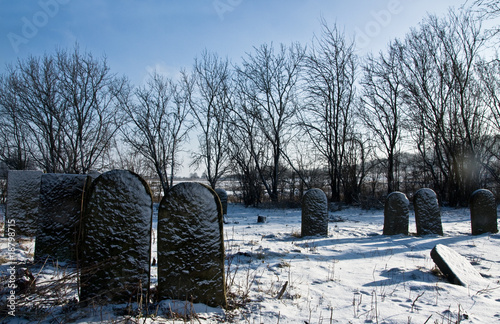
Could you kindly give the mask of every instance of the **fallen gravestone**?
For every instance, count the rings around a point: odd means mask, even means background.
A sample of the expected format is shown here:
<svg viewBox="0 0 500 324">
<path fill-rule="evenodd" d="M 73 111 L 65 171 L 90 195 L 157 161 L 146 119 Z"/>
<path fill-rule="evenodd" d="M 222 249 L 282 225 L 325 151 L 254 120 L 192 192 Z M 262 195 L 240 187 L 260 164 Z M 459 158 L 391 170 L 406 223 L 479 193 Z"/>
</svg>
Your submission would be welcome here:
<svg viewBox="0 0 500 324">
<path fill-rule="evenodd" d="M 385 205 L 384 212 L 384 222 L 383 235 L 397 235 L 399 234 L 408 235 L 409 219 L 409 201 L 405 194 L 401 192 L 393 192 L 388 195 Z"/>
<path fill-rule="evenodd" d="M 210 306 L 219 306 L 226 307 L 224 268 L 223 220 L 222 207 L 215 191 L 199 183 L 179 183 L 167 192 L 160 204 L 158 214 L 158 292 L 160 300 L 173 299 L 206 304 Z"/>
<path fill-rule="evenodd" d="M 425 235 L 432 234 L 443 235 L 440 209 L 436 194 L 432 189 L 424 188 L 417 191 L 414 196 L 414 205 L 417 235 Z"/>
<path fill-rule="evenodd" d="M 90 184 L 89 177 L 85 175 L 65 174 L 44 174 L 41 179 L 40 194 L 40 200 L 38 226 L 35 248 L 35 261 L 43 262 L 48 258 L 62 262 L 76 262 L 76 248 L 79 223 L 81 216 L 82 203 L 85 186 Z"/>
<path fill-rule="evenodd" d="M 328 236 L 328 204 L 326 194 L 320 189 L 315 188 L 307 191 L 302 198 L 302 214 L 301 235 L 302 237 L 309 236 Z"/>
<path fill-rule="evenodd" d="M 450 283 L 472 288 L 478 290 L 483 289 L 488 286 L 489 282 L 481 276 L 479 272 L 475 269 L 467 259 L 458 253 L 444 245 L 438 244 L 431 250 L 431 257 L 440 270 L 445 276 Z"/>
<path fill-rule="evenodd" d="M 471 196 L 470 206 L 471 220 L 471 229 L 473 235 L 477 235 L 485 233 L 498 233 L 497 220 L 497 207 L 495 198 L 492 192 L 488 190 L 484 189 L 479 189 L 474 192 Z"/>
<path fill-rule="evenodd" d="M 13 170 L 8 171 L 7 182 L 6 225 L 11 220 L 15 223 L 14 227 L 16 236 L 36 236 L 37 228 L 37 222 L 39 206 L 39 199 L 41 178 L 43 173 L 40 171 L 22 171 Z M 7 230 L 7 225 L 4 230 Z"/>
<path fill-rule="evenodd" d="M 150 190 L 146 182 L 139 176 L 129 171 L 121 170 L 115 170 L 104 173 L 95 179 L 86 193 L 83 215 L 81 222 L 81 237 L 79 241 L 80 295 L 80 300 L 87 303 L 91 301 L 103 302 L 126 303 L 140 300 L 147 301 L 149 294 L 151 254 L 151 236 L 153 203 Z"/>
<path fill-rule="evenodd" d="M 227 215 L 228 197 L 227 193 L 224 189 L 220 188 L 216 189 L 215 190 L 220 200 L 222 206 L 223 214 L 223 215 Z"/>
</svg>

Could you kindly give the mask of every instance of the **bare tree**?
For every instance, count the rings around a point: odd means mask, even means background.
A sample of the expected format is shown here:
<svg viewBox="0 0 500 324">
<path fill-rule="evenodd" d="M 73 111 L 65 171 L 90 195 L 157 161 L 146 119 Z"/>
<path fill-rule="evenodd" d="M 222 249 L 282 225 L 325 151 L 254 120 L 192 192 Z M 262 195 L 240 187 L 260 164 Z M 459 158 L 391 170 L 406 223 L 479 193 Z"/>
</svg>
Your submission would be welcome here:
<svg viewBox="0 0 500 324">
<path fill-rule="evenodd" d="M 387 185 L 387 194 L 398 189 L 398 182 L 395 178 L 396 159 L 404 121 L 403 106 L 403 79 L 400 64 L 401 66 L 402 44 L 395 42 L 390 44 L 386 55 L 381 52 L 377 58 L 369 55 L 363 68 L 364 75 L 361 83 L 363 87 L 362 106 L 360 107 L 359 114 L 364 123 L 375 136 L 377 142 L 381 144 L 387 163 L 386 167 Z"/>
<path fill-rule="evenodd" d="M 141 155 L 159 179 L 164 193 L 173 186 L 174 175 L 178 166 L 178 155 L 182 144 L 186 139 L 190 127 L 188 121 L 189 108 L 188 97 L 182 83 L 176 83 L 154 72 L 145 86 L 137 88 L 132 97 L 122 103 L 129 122 L 123 133 L 125 142 L 131 147 L 135 155 Z"/>
<path fill-rule="evenodd" d="M 298 107 L 297 92 L 299 69 L 305 55 L 305 50 L 297 43 L 287 48 L 283 43 L 276 52 L 273 46 L 264 44 L 254 49 L 254 53 L 250 53 L 243 59 L 242 66 L 237 68 L 239 86 L 238 89 L 244 97 L 241 107 L 242 112 L 241 116 L 252 121 L 252 128 L 246 128 L 247 132 L 251 130 L 251 134 L 247 133 L 253 142 L 251 153 L 261 180 L 271 200 L 276 203 L 279 198 L 278 186 L 281 173 L 281 156 L 287 153 L 285 149 L 289 138 L 293 119 L 296 115 Z M 262 166 L 262 153 L 256 150 L 259 136 L 263 137 L 270 150 L 270 163 Z"/>
<path fill-rule="evenodd" d="M 203 164 L 206 169 L 206 177 L 211 187 L 215 189 L 217 183 L 222 176 L 227 173 L 229 166 L 229 156 L 227 147 L 228 143 L 226 137 L 228 113 L 229 109 L 232 104 L 231 100 L 231 72 L 228 60 L 224 60 L 220 58 L 216 54 L 205 51 L 199 60 L 195 60 L 193 76 L 195 87 L 191 89 L 190 96 L 191 112 L 200 129 L 201 133 L 198 137 L 199 143 L 199 151 L 193 154 L 194 157 L 193 164 L 198 166 Z"/>
<path fill-rule="evenodd" d="M 311 51 L 305 61 L 306 68 L 305 77 L 308 102 L 302 113 L 301 124 L 315 147 L 324 158 L 328 167 L 329 183 L 331 190 L 331 199 L 338 202 L 341 198 L 342 172 L 344 157 L 347 148 L 346 144 L 352 134 L 354 118 L 355 81 L 357 65 L 357 60 L 354 50 L 355 43 L 347 41 L 344 34 L 335 26 L 331 28 L 323 21 L 321 38 L 316 38 Z"/>
</svg>

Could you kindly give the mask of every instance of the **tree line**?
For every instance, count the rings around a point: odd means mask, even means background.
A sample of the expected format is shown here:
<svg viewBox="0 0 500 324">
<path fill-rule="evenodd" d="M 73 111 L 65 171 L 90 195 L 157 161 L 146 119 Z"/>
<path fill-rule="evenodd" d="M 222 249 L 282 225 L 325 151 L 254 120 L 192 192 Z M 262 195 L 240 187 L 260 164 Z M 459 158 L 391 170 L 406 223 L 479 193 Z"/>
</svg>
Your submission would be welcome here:
<svg viewBox="0 0 500 324">
<path fill-rule="evenodd" d="M 105 59 L 81 52 L 78 47 L 19 61 L 8 66 L 0 78 L 0 159 L 12 169 L 39 169 L 49 172 L 82 173 L 119 167 L 159 179 L 162 192 L 169 190 L 182 162 L 179 157 L 190 135 L 197 136 L 198 148 L 192 152 L 193 164 L 204 170 L 204 177 L 214 189 L 222 179 L 230 177 L 238 183 L 237 194 L 246 205 L 256 205 L 265 201 L 277 202 L 298 200 L 307 189 L 317 187 L 324 189 L 332 201 L 350 204 L 377 199 L 395 190 L 411 193 L 422 187 L 434 188 L 443 203 L 455 206 L 467 204 L 473 190 L 486 187 L 499 194 L 500 176 L 500 61 L 493 49 L 498 43 L 498 28 L 486 29 L 483 24 L 500 15 L 496 1 L 478 0 L 469 8 L 451 9 L 446 16 L 429 15 L 401 39 L 394 39 L 381 53 L 357 56 L 356 45 L 338 25 L 330 26 L 322 20 L 322 33 L 306 46 L 296 43 L 289 45 L 263 44 L 254 48 L 237 65 L 213 52 L 203 51 L 190 69 L 180 71 L 180 77 L 172 79 L 153 72 L 143 86 L 132 86 L 128 80 L 111 72 Z"/>
</svg>

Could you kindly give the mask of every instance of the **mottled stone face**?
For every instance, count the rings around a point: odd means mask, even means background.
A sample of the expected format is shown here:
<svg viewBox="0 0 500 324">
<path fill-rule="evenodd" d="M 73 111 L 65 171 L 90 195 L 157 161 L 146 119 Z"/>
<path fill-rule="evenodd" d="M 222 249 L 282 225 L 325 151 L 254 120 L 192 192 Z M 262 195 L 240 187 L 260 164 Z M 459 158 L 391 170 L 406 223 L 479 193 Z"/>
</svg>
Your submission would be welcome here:
<svg viewBox="0 0 500 324">
<path fill-rule="evenodd" d="M 80 299 L 85 302 L 92 298 L 104 302 L 124 303 L 138 300 L 138 296 L 142 293 L 143 301 L 147 300 L 149 287 L 150 267 L 152 215 L 153 207 L 151 193 L 148 186 L 144 180 L 132 172 L 121 170 L 114 170 L 105 173 L 95 179 L 86 194 L 85 206 L 81 223 L 81 235 L 79 247 L 79 259 L 81 275 L 80 281 Z"/>
<path fill-rule="evenodd" d="M 217 194 L 209 188 L 198 183 L 180 183 L 172 188 L 165 196 L 160 203 L 158 219 L 158 291 L 160 299 L 176 299 L 204 303 L 210 306 L 226 306 L 224 271 L 224 257 L 222 208 Z"/>
<path fill-rule="evenodd" d="M 40 171 L 12 171 L 8 171 L 7 188 L 6 221 L 11 220 L 15 220 L 15 230 L 16 236 L 36 236 L 37 228 L 37 222 L 39 206 L 39 199 L 41 178 L 43 173 Z"/>
<path fill-rule="evenodd" d="M 474 192 L 471 197 L 470 205 L 471 219 L 471 229 L 473 235 L 477 235 L 485 233 L 494 233 L 498 232 L 497 219 L 497 207 L 495 198 L 492 192 L 488 190 L 484 189 L 479 189 Z"/>
<path fill-rule="evenodd" d="M 416 223 L 417 231 L 417 235 L 425 235 L 432 234 L 443 235 L 440 209 L 437 197 L 434 191 L 428 188 L 424 188 L 417 191 L 414 196 L 414 206 Z"/>
<path fill-rule="evenodd" d="M 408 235 L 409 217 L 409 201 L 405 194 L 400 192 L 392 192 L 387 198 L 384 210 L 384 224 L 383 235 L 397 235 L 399 234 Z"/>
<path fill-rule="evenodd" d="M 43 262 L 47 258 L 61 262 L 76 262 L 76 248 L 78 227 L 81 216 L 83 194 L 89 177 L 85 175 L 63 174 L 44 174 L 41 179 L 40 194 L 40 202 L 37 234 L 35 248 L 35 260 Z"/>
<path fill-rule="evenodd" d="M 320 189 L 315 188 L 307 191 L 304 195 L 302 201 L 302 216 L 301 235 L 302 237 L 309 236 L 328 236 L 328 204 L 326 194 Z"/>
</svg>

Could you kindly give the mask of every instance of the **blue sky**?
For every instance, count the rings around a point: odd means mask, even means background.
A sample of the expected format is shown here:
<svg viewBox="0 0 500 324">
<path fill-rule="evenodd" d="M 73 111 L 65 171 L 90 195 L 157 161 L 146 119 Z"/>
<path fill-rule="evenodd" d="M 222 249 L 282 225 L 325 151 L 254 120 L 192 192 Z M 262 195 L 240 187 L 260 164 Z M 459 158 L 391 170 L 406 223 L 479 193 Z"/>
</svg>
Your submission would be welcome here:
<svg viewBox="0 0 500 324">
<path fill-rule="evenodd" d="M 396 37 L 403 37 L 410 27 L 417 25 L 428 12 L 442 14 L 451 6 L 460 6 L 464 1 L 450 0 L 357 0 L 353 1 L 317 0 L 162 0 L 0 0 L 0 74 L 4 71 L 7 64 L 31 55 L 37 56 L 54 52 L 56 48 L 72 48 L 77 42 L 82 50 L 90 51 L 95 55 L 106 55 L 112 72 L 129 77 L 135 85 L 142 83 L 153 69 L 173 77 L 181 68 L 189 68 L 204 49 L 215 52 L 237 63 L 245 53 L 264 43 L 287 44 L 297 41 L 304 45 L 309 44 L 314 34 L 319 34 L 321 16 L 330 26 L 335 23 L 344 28 L 347 35 L 353 36 L 357 33 L 361 54 L 383 49 L 387 43 Z"/>
</svg>

